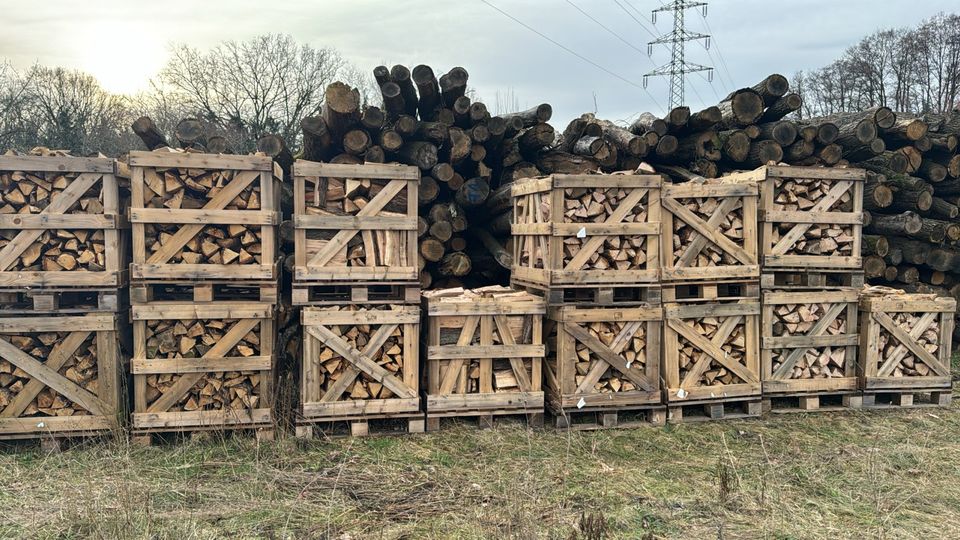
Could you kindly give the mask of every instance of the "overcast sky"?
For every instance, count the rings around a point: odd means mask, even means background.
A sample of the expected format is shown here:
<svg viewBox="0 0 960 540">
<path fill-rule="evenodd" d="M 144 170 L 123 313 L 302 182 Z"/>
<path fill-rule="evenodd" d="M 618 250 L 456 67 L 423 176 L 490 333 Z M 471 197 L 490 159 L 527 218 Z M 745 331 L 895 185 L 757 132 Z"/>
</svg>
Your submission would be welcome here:
<svg viewBox="0 0 960 540">
<path fill-rule="evenodd" d="M 0 34 L 0 54 L 22 70 L 35 62 L 83 69 L 96 75 L 110 91 L 132 92 L 146 88 L 147 82 L 163 65 L 170 42 L 185 42 L 203 49 L 228 38 L 240 40 L 264 33 L 282 32 L 317 47 L 333 46 L 367 72 L 380 63 L 429 64 L 439 73 L 459 64 L 470 72 L 470 83 L 493 110 L 497 95 L 512 96 L 524 107 L 547 101 L 553 105 L 556 127 L 587 110 L 609 119 L 626 119 L 642 111 L 662 112 L 667 102 L 667 80 L 651 79 L 648 89 L 642 89 L 643 74 L 669 61 L 669 50 L 658 46 L 649 59 L 646 43 L 672 27 L 671 15 L 661 13 L 654 28 L 648 12 L 661 4 L 661 0 L 486 0 L 528 26 L 613 73 L 607 73 L 541 37 L 480 0 L 439 1 L 407 0 L 122 0 L 3 0 L 3 30 Z M 839 56 L 843 49 L 879 27 L 914 26 L 925 18 L 959 7 L 956 0 L 889 1 L 879 0 L 712 0 L 705 22 L 698 9 L 687 11 L 687 29 L 714 35 L 709 56 L 701 44 L 688 44 L 688 60 L 716 67 L 713 84 L 696 74 L 688 77 L 686 102 L 695 108 L 714 103 L 731 89 L 751 85 L 773 71 L 790 76 L 797 70 L 818 68 Z"/>
</svg>

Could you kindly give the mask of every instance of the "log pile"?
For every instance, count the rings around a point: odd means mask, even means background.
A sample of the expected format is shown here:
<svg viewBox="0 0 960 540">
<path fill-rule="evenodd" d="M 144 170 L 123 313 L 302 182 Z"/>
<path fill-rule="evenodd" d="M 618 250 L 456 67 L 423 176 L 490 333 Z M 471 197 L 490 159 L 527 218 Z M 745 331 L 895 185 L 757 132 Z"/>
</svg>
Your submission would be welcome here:
<svg viewBox="0 0 960 540">
<path fill-rule="evenodd" d="M 240 321 L 232 319 L 198 319 L 194 320 L 151 320 L 146 322 L 146 357 L 150 359 L 199 359 L 206 355 Z M 206 373 L 181 397 L 170 407 L 168 411 L 187 411 L 240 410 L 261 407 L 261 371 L 220 371 Z M 171 373 L 146 375 L 146 400 L 149 405 L 170 390 L 182 375 Z M 224 356 L 245 358 L 260 355 L 260 334 L 252 329 L 240 339 Z"/>
<path fill-rule="evenodd" d="M 553 110 L 546 103 L 525 111 L 493 115 L 483 103 L 473 101 L 466 95 L 468 72 L 459 66 L 437 75 L 428 65 L 418 65 L 411 70 L 401 64 L 388 68 L 382 65 L 373 70 L 383 98 L 381 106 L 361 105 L 359 92 L 342 83 L 333 83 L 326 89 L 326 102 L 320 115 L 302 119 L 304 142 L 302 159 L 347 164 L 396 162 L 417 166 L 422 172 L 419 193 L 420 216 L 419 241 L 421 284 L 424 288 L 483 285 L 507 280 L 511 256 L 505 246 L 509 231 L 509 185 L 513 180 L 542 174 L 536 163 L 547 148 L 554 146 L 555 130 L 548 124 Z"/>
<path fill-rule="evenodd" d="M 789 378 L 796 379 L 809 379 L 843 377 L 848 360 L 845 347 L 824 347 L 819 349 L 807 349 L 790 371 Z M 829 307 L 827 304 L 813 303 L 807 304 L 778 306 L 774 311 L 776 320 L 773 324 L 773 336 L 784 337 L 806 334 L 822 318 Z M 846 322 L 838 317 L 828 324 L 825 329 L 825 334 L 834 335 L 846 333 Z M 789 349 L 780 349 L 773 353 L 772 364 L 773 371 L 779 370 L 789 354 Z"/>
</svg>

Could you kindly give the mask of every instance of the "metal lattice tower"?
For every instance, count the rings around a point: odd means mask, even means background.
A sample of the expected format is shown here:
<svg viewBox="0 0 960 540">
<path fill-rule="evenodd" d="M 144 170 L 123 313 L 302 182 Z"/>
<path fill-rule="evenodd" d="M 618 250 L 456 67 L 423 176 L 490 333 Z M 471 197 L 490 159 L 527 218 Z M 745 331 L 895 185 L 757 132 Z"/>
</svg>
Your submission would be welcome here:
<svg viewBox="0 0 960 540">
<path fill-rule="evenodd" d="M 648 43 L 648 55 L 652 55 L 653 45 L 666 44 L 672 44 L 672 53 L 670 62 L 644 75 L 643 83 L 645 88 L 650 76 L 670 76 L 669 102 L 668 107 L 673 108 L 683 105 L 684 101 L 684 74 L 708 71 L 708 80 L 712 82 L 713 68 L 685 61 L 685 42 L 703 39 L 708 50 L 710 46 L 710 36 L 686 30 L 684 20 L 685 10 L 692 8 L 701 7 L 704 17 L 707 12 L 707 2 L 700 2 L 689 0 L 672 0 L 670 3 L 652 11 L 652 20 L 655 25 L 657 13 L 670 11 L 674 13 L 673 31 Z"/>
</svg>

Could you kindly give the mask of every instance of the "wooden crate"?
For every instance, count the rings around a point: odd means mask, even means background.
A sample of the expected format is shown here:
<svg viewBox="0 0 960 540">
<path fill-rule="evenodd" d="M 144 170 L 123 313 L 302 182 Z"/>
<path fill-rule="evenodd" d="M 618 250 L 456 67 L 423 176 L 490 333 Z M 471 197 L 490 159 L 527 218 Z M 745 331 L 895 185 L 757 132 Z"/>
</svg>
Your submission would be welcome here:
<svg viewBox="0 0 960 540">
<path fill-rule="evenodd" d="M 866 291 L 860 301 L 860 345 L 858 371 L 864 391 L 915 391 L 951 388 L 951 350 L 956 300 L 928 294 L 876 294 Z"/>
<path fill-rule="evenodd" d="M 116 289 L 125 286 L 127 274 L 124 267 L 126 251 L 121 232 L 127 227 L 122 214 L 115 159 L 87 158 L 53 155 L 0 155 L 0 194 L 3 198 L 0 209 L 0 293 L 15 294 L 26 289 L 50 288 L 70 291 L 81 290 Z M 49 293 L 43 309 L 51 309 L 60 296 L 59 291 Z"/>
<path fill-rule="evenodd" d="M 596 411 L 614 414 L 619 410 L 634 410 L 648 406 L 659 406 L 663 403 L 660 385 L 661 323 L 663 311 L 659 306 L 638 305 L 634 306 L 592 308 L 575 306 L 558 306 L 549 308 L 546 335 L 551 350 L 547 356 L 545 375 L 547 407 L 556 417 L 569 417 L 573 414 Z"/>
<path fill-rule="evenodd" d="M 665 184 L 662 191 L 663 221 L 661 240 L 662 262 L 661 275 L 664 282 L 740 280 L 755 280 L 759 278 L 760 270 L 757 252 L 757 210 L 758 188 L 755 182 L 724 179 L 702 183 Z"/>
<path fill-rule="evenodd" d="M 810 167 L 766 166 L 754 171 L 732 175 L 732 177 L 760 182 L 760 203 L 759 207 L 761 263 L 765 271 L 810 270 L 814 269 L 858 271 L 862 269 L 861 249 L 863 214 L 863 190 L 867 172 L 861 169 Z"/>
<path fill-rule="evenodd" d="M 246 280 L 276 281 L 279 276 L 277 243 L 280 214 L 280 180 L 283 174 L 268 156 L 221 155 L 170 151 L 130 151 L 132 207 L 130 211 L 133 242 L 132 281 L 145 283 L 171 281 Z"/>
<path fill-rule="evenodd" d="M 419 285 L 417 229 L 419 168 L 409 166 L 380 164 L 350 165 L 320 163 L 298 160 L 294 166 L 294 220 L 295 232 L 294 303 L 310 304 L 308 285 L 319 282 L 361 283 L 369 282 Z"/>
<path fill-rule="evenodd" d="M 734 302 L 702 304 L 664 304 L 664 378 L 668 404 L 718 401 L 731 398 L 760 397 L 761 389 L 758 331 L 759 327 L 760 303 L 755 300 L 741 300 Z"/>
<path fill-rule="evenodd" d="M 76 316 L 25 316 L 0 318 L 0 439 L 43 438 L 51 442 L 61 438 L 110 433 L 120 427 L 125 410 L 124 369 L 120 345 L 123 323 L 117 313 L 90 313 Z"/>
<path fill-rule="evenodd" d="M 149 433 L 230 429 L 257 429 L 260 436 L 271 437 L 273 427 L 272 407 L 274 378 L 275 306 L 269 303 L 228 301 L 204 304 L 173 302 L 158 302 L 132 306 L 134 350 L 131 366 L 134 388 L 133 431 L 139 443 L 149 443 Z"/>
<path fill-rule="evenodd" d="M 519 181 L 512 187 L 513 207 L 513 263 L 511 279 L 518 284 L 546 289 L 589 288 L 617 289 L 659 285 L 660 191 L 663 177 L 656 175 L 557 175 Z"/>
<path fill-rule="evenodd" d="M 853 392 L 859 389 L 856 371 L 856 350 L 859 339 L 858 330 L 858 290 L 803 292 L 766 291 L 763 297 L 761 327 L 761 358 L 763 394 L 799 394 Z"/>
<path fill-rule="evenodd" d="M 426 409 L 428 428 L 439 428 L 439 418 L 445 416 L 485 416 L 524 413 L 539 414 L 542 422 L 544 399 L 542 385 L 542 363 L 545 352 L 542 335 L 546 303 L 541 297 L 499 286 L 472 290 L 448 289 L 424 293 L 424 307 L 427 313 L 427 341 L 425 349 L 426 383 Z"/>
<path fill-rule="evenodd" d="M 297 430 L 298 436 L 310 436 L 312 424 L 331 421 L 355 420 L 360 423 L 373 418 L 395 417 L 406 418 L 413 416 L 411 431 L 423 431 L 423 418 L 420 412 L 419 379 L 419 344 L 420 307 L 398 305 L 366 308 L 348 304 L 340 308 L 305 307 L 301 312 L 301 324 L 304 335 L 300 395 L 300 417 Z"/>
</svg>

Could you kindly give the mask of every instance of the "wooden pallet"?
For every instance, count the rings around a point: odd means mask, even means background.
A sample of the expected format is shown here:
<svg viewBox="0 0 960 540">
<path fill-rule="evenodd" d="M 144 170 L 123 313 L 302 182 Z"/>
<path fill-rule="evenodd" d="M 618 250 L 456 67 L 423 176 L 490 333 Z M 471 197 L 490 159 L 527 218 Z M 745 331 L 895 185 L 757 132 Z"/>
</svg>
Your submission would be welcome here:
<svg viewBox="0 0 960 540">
<path fill-rule="evenodd" d="M 79 314 L 95 312 L 120 312 L 128 308 L 128 296 L 126 288 L 104 288 L 100 289 L 57 287 L 37 289 L 9 288 L 0 288 L 0 315 L 25 314 Z"/>
<path fill-rule="evenodd" d="M 863 393 L 863 409 L 896 409 L 930 407 L 950 407 L 952 403 L 952 389 L 936 388 L 932 389 L 916 389 L 877 391 L 867 391 Z"/>
<path fill-rule="evenodd" d="M 512 188 L 513 206 L 513 255 L 512 278 L 522 283 L 535 285 L 546 290 L 570 287 L 636 287 L 640 285 L 656 285 L 659 281 L 660 195 L 663 178 L 658 175 L 576 175 L 556 174 L 543 178 L 527 179 L 516 182 Z M 571 214 L 566 209 L 581 206 L 585 197 L 591 197 L 590 205 L 596 210 L 586 215 Z M 622 258 L 609 262 L 610 245 L 622 246 L 616 253 Z M 565 247 L 572 244 L 578 249 L 574 251 Z M 544 206 L 554 209 L 546 215 Z M 603 222 L 597 223 L 598 216 L 605 216 Z M 602 267 L 591 260 L 603 261 Z M 633 221 L 644 214 L 646 219 Z"/>
<path fill-rule="evenodd" d="M 33 213 L 18 213 L 7 204 L 7 212 L 0 214 L 0 230 L 6 235 L 15 234 L 0 250 L 0 287 L 7 289 L 82 288 L 93 290 L 125 287 L 127 274 L 124 268 L 127 255 L 124 239 L 128 227 L 122 213 L 116 174 L 116 161 L 112 159 L 57 156 L 0 156 L 0 178 L 6 178 L 5 189 L 15 185 L 17 194 L 26 197 L 24 208 L 34 208 Z M 73 257 L 74 270 L 68 270 L 68 262 L 57 264 L 58 255 L 47 257 L 43 254 L 51 247 L 43 238 L 52 234 L 54 242 L 61 233 L 65 236 L 63 243 L 78 242 L 83 251 L 94 253 L 96 258 L 88 263 L 79 262 L 79 257 Z M 43 209 L 38 211 L 31 201 L 41 190 L 45 195 L 43 201 L 35 203 Z M 90 270 L 88 265 L 96 262 L 101 269 Z M 65 256 L 70 247 L 59 250 Z M 89 251 L 82 246 L 93 246 Z M 86 236 L 79 236 L 81 230 Z"/>
<path fill-rule="evenodd" d="M 705 400 L 677 403 L 671 403 L 667 405 L 667 423 L 684 423 L 721 420 L 729 420 L 759 418 L 762 413 L 762 399 L 756 398 Z"/>
<path fill-rule="evenodd" d="M 294 282 L 292 286 L 292 301 L 294 305 L 309 306 L 331 306 L 355 303 L 362 304 L 418 304 L 420 300 L 420 282 L 414 283 L 354 282 L 322 283 Z"/>
<path fill-rule="evenodd" d="M 376 415 L 375 414 L 353 417 L 339 417 L 302 419 L 296 423 L 295 432 L 297 438 L 309 440 L 319 436 L 333 438 L 351 436 L 416 434 L 426 432 L 426 421 L 423 413 L 416 413 L 399 413 Z"/>
<path fill-rule="evenodd" d="M 283 173 L 270 157 L 161 151 L 131 151 L 129 159 L 131 174 L 131 199 L 130 220 L 132 224 L 133 256 L 130 279 L 138 282 L 228 280 L 274 281 L 279 278 L 277 248 L 280 214 L 280 184 Z M 202 209 L 182 208 L 177 200 L 186 190 L 178 186 L 176 192 L 166 193 L 167 175 L 175 179 L 188 175 L 192 177 L 200 173 L 203 178 L 217 176 L 216 185 L 206 193 L 190 191 L 196 205 L 202 204 Z M 226 263 L 210 263 L 208 256 L 223 259 L 229 245 L 230 252 L 250 255 L 249 262 L 237 256 Z M 221 234 L 249 234 L 249 228 L 259 233 L 249 245 L 239 236 L 222 239 Z M 164 232 L 151 234 L 149 240 L 163 239 L 162 245 L 154 244 L 148 248 L 148 231 L 162 226 Z M 256 207 L 249 209 L 239 205 L 244 198 L 257 201 Z M 223 231 L 233 226 L 241 228 L 241 232 Z M 193 258 L 209 262 L 194 263 Z"/>
<path fill-rule="evenodd" d="M 379 164 L 352 165 L 320 163 L 298 160 L 293 167 L 295 248 L 294 281 L 300 284 L 310 282 L 370 282 L 406 284 L 419 282 L 417 229 L 419 169 L 410 166 Z M 347 210 L 351 215 L 342 215 L 348 196 L 365 189 L 368 200 L 362 207 L 353 204 Z M 355 248 L 363 253 L 353 252 L 347 245 L 358 236 L 363 241 Z M 328 203 L 338 208 L 328 210 Z"/>
<path fill-rule="evenodd" d="M 811 268 L 803 269 L 778 268 L 774 271 L 764 270 L 760 278 L 761 289 L 804 290 L 818 289 L 818 290 L 861 289 L 864 284 L 864 275 L 862 270 L 844 270 Z"/>
<path fill-rule="evenodd" d="M 863 191 L 867 172 L 862 169 L 813 167 L 765 166 L 754 171 L 730 175 L 724 179 L 741 179 L 760 182 L 760 203 L 759 207 L 761 263 L 765 271 L 800 268 L 829 269 L 859 271 L 862 266 L 861 248 L 863 215 Z M 849 240 L 841 244 L 849 247 L 849 255 L 835 254 L 832 249 L 827 254 L 805 253 L 819 250 L 820 243 L 812 250 L 805 235 L 812 226 L 833 228 L 845 232 Z M 811 189 L 799 196 L 808 196 L 811 207 L 803 208 L 782 201 L 801 186 Z M 808 195 L 815 190 L 821 194 L 817 197 Z M 789 193 L 785 186 L 795 186 Z"/>
<path fill-rule="evenodd" d="M 572 304 L 602 306 L 614 306 L 628 304 L 649 304 L 654 305 L 661 303 L 661 290 L 659 286 L 653 285 L 622 284 L 618 285 L 553 287 L 547 288 L 540 284 L 525 281 L 521 279 L 511 278 L 511 287 L 545 297 L 549 305 L 555 306 Z"/>
<path fill-rule="evenodd" d="M 663 220 L 661 239 L 661 276 L 663 284 L 701 280 L 759 280 L 760 269 L 757 251 L 757 207 L 758 189 L 755 182 L 747 181 L 734 182 L 723 178 L 722 182 L 670 184 L 664 185 L 662 192 Z M 738 220 L 741 224 L 737 238 L 733 239 L 722 230 L 724 223 L 731 223 L 730 231 L 734 230 L 732 222 Z M 711 252 L 731 258 L 734 263 L 712 262 Z M 689 209 L 690 204 L 701 209 L 697 213 Z"/>
<path fill-rule="evenodd" d="M 130 294 L 131 302 L 140 304 L 158 301 L 171 301 L 203 303 L 226 301 L 244 301 L 274 303 L 279 303 L 279 287 L 277 281 L 252 281 L 214 280 L 201 282 L 172 280 L 161 282 L 135 282 L 130 285 Z"/>
<path fill-rule="evenodd" d="M 898 392 L 909 393 L 913 388 L 925 390 L 940 389 L 947 391 L 952 387 L 951 364 L 951 347 L 957 302 L 952 298 L 938 298 L 930 294 L 889 294 L 887 289 L 865 290 L 860 300 L 860 339 L 858 369 L 862 389 L 869 392 Z M 936 350 L 932 353 L 927 350 L 927 345 L 933 345 Z"/>
<path fill-rule="evenodd" d="M 735 302 L 700 304 L 664 304 L 663 377 L 668 403 L 671 407 L 685 402 L 708 402 L 735 399 L 759 399 L 761 392 L 761 375 L 759 353 L 759 328 L 760 302 L 755 300 L 740 300 Z M 705 333 L 702 329 L 708 329 L 713 333 Z"/>
<path fill-rule="evenodd" d="M 540 297 L 501 286 L 492 286 L 466 291 L 459 288 L 424 292 L 423 307 L 427 314 L 426 321 L 427 329 L 424 365 L 426 372 L 425 404 L 428 417 L 435 414 L 447 416 L 505 413 L 543 410 L 542 364 L 545 353 L 542 319 L 546 312 L 546 304 Z"/>
<path fill-rule="evenodd" d="M 552 410 L 553 425 L 556 429 L 582 431 L 605 429 L 632 428 L 664 425 L 666 421 L 666 407 L 662 405 L 648 405 L 631 407 L 594 409 L 576 409 Z"/>
<path fill-rule="evenodd" d="M 338 308 L 305 307 L 300 311 L 304 338 L 302 353 L 299 413 L 305 422 L 347 420 L 359 422 L 382 415 L 410 415 L 421 411 L 419 379 L 419 347 L 420 307 L 395 305 L 365 308 L 349 305 Z M 359 335 L 362 326 L 364 336 Z"/>
<path fill-rule="evenodd" d="M 56 453 L 83 445 L 93 445 L 113 441 L 125 441 L 128 433 L 123 429 L 105 430 L 99 430 L 85 431 L 81 430 L 69 432 L 48 432 L 27 436 L 0 436 L 0 451 L 6 450 L 23 451 L 32 450 L 37 448 L 46 453 Z"/>
<path fill-rule="evenodd" d="M 790 394 L 770 394 L 764 393 L 762 403 L 763 413 L 799 413 L 843 411 L 854 409 L 859 409 L 863 407 L 863 395 L 856 390 L 844 392 L 833 392 Z"/>
<path fill-rule="evenodd" d="M 664 303 L 699 303 L 717 300 L 729 301 L 759 299 L 760 295 L 760 287 L 756 280 L 745 281 L 737 280 L 713 280 L 705 281 L 676 282 L 663 285 L 661 295 Z"/>
<path fill-rule="evenodd" d="M 23 316 L 0 318 L 0 375 L 6 401 L 0 409 L 0 439 L 50 439 L 111 434 L 120 428 L 125 409 L 122 351 L 120 347 L 123 321 L 117 313 L 90 313 L 82 315 L 52 316 Z M 74 410 L 70 416 L 56 414 L 69 407 Z"/>
<path fill-rule="evenodd" d="M 481 429 L 489 429 L 499 424 L 509 422 L 526 424 L 528 428 L 534 429 L 544 427 L 544 415 L 542 406 L 537 412 L 526 412 L 516 409 L 499 410 L 459 411 L 449 413 L 437 412 L 433 413 L 427 412 L 426 417 L 426 431 L 431 432 L 438 431 L 448 424 L 469 425 Z"/>
<path fill-rule="evenodd" d="M 227 422 L 222 425 L 196 426 L 176 428 L 131 429 L 130 438 L 132 444 L 144 447 L 154 446 L 172 440 L 178 440 L 188 438 L 192 440 L 218 440 L 242 434 L 252 434 L 257 441 L 264 442 L 275 440 L 276 427 L 269 423 L 251 423 L 247 417 L 235 422 Z"/>
<path fill-rule="evenodd" d="M 132 417 L 132 430 L 136 432 L 163 432 L 260 428 L 274 425 L 272 407 L 274 376 L 275 304 L 234 300 L 205 304 L 174 302 L 159 302 L 132 305 L 134 352 L 130 365 L 134 388 L 134 407 Z M 173 336 L 173 351 L 164 351 L 168 334 Z M 196 327 L 204 330 L 198 335 L 191 334 Z"/>
<path fill-rule="evenodd" d="M 859 388 L 856 367 L 857 346 L 859 339 L 857 328 L 859 289 L 801 292 L 765 291 L 762 304 L 761 329 L 761 368 L 764 394 L 823 393 L 853 391 Z M 823 358 L 827 365 L 821 364 Z"/>
<path fill-rule="evenodd" d="M 547 405 L 555 415 L 563 411 L 610 411 L 661 404 L 663 396 L 660 385 L 661 328 L 663 312 L 660 307 L 636 306 L 615 308 L 601 307 L 560 306 L 549 308 L 545 334 L 549 350 L 544 372 Z"/>
</svg>

